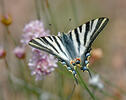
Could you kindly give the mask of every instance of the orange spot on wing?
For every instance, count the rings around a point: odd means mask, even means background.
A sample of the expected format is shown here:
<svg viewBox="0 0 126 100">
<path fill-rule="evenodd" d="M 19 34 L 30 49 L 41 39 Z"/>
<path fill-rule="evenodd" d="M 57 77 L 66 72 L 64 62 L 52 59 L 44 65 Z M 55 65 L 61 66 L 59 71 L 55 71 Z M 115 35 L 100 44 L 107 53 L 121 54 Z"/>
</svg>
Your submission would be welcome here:
<svg viewBox="0 0 126 100">
<path fill-rule="evenodd" d="M 77 60 L 81 61 L 81 59 L 80 58 L 76 58 L 76 62 Z"/>
<path fill-rule="evenodd" d="M 75 61 L 71 60 L 70 63 L 71 64 L 75 63 Z"/>
</svg>

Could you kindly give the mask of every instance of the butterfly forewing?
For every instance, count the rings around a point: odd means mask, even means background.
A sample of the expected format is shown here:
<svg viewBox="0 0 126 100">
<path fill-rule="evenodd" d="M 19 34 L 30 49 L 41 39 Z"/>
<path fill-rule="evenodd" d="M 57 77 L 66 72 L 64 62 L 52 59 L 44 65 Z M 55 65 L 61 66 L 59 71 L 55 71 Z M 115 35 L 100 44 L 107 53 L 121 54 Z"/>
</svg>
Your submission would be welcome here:
<svg viewBox="0 0 126 100">
<path fill-rule="evenodd" d="M 42 37 L 33 39 L 29 42 L 29 46 L 30 44 L 31 46 L 40 50 L 42 50 L 54 55 L 58 58 L 63 60 L 68 61 L 70 58 L 68 53 L 62 41 L 62 38 L 59 36 L 45 36 L 47 37 Z"/>
<path fill-rule="evenodd" d="M 90 21 L 76 28 L 68 33 L 69 38 L 73 41 L 73 44 L 75 48 L 75 50 L 77 54 L 77 56 L 81 57 L 85 52 L 86 51 L 88 47 L 90 47 L 92 43 L 96 38 L 97 36 L 105 26 L 107 24 L 108 20 L 108 18 L 101 17 L 103 18 L 98 18 Z"/>
</svg>

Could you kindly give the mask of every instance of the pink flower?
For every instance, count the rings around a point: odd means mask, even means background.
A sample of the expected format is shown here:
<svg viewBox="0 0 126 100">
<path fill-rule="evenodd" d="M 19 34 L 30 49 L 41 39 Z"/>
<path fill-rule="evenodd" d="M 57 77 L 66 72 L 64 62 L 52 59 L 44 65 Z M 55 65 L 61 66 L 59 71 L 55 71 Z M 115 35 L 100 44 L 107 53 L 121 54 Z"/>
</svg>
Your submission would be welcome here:
<svg viewBox="0 0 126 100">
<path fill-rule="evenodd" d="M 31 74 L 36 76 L 36 80 L 40 80 L 45 76 L 49 74 L 55 70 L 55 67 L 57 67 L 57 63 L 56 65 L 57 61 L 58 60 L 53 57 L 55 56 L 49 55 L 48 54 L 43 52 L 41 53 L 39 50 L 33 49 L 33 54 L 31 59 L 29 60 L 29 64 L 28 64 L 32 72 L 33 73 Z"/>
<path fill-rule="evenodd" d="M 14 50 L 14 53 L 17 58 L 21 59 L 25 58 L 25 48 L 23 47 L 18 47 L 20 46 L 16 47 Z"/>
<path fill-rule="evenodd" d="M 20 42 L 25 46 L 26 46 L 31 39 L 35 38 L 49 35 L 49 30 L 45 30 L 44 27 L 43 23 L 41 21 L 37 20 L 35 21 L 31 21 L 29 24 L 25 25 L 25 26 L 23 30 L 24 34 L 23 33 L 22 38 Z"/>
<path fill-rule="evenodd" d="M 55 57 L 53 56 L 41 51 L 34 48 L 32 48 L 32 57 L 33 58 L 29 59 L 29 61 L 28 65 L 31 70 L 31 74 L 36 76 L 36 80 L 40 80 L 45 76 L 49 74 L 55 70 L 55 67 L 57 67 L 57 59 L 53 58 Z M 25 47 L 31 39 L 44 36 L 49 36 L 49 30 L 45 30 L 43 23 L 41 21 L 35 20 L 37 21 L 31 21 L 29 24 L 25 25 L 24 30 L 23 29 L 24 34 L 22 36 L 21 42 L 23 45 Z"/>
</svg>

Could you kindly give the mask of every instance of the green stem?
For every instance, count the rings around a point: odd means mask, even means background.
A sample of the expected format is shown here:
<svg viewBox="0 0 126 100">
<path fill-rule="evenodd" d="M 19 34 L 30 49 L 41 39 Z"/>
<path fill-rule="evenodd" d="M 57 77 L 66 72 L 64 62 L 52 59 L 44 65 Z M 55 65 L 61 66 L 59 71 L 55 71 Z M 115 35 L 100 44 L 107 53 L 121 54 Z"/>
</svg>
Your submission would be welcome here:
<svg viewBox="0 0 126 100">
<path fill-rule="evenodd" d="M 62 73 L 61 75 L 59 71 L 57 74 L 56 72 L 56 75 L 58 79 L 57 84 L 58 82 L 58 88 L 59 86 L 58 91 L 59 98 L 60 96 L 61 98 L 59 99 L 64 100 L 64 77 Z M 59 67 L 59 70 L 62 70 L 62 67 Z M 59 62 L 58 65 L 60 65 Z"/>
<path fill-rule="evenodd" d="M 41 0 L 35 0 L 35 5 L 37 18 L 39 21 L 41 19 L 40 10 L 40 2 L 39 1 Z"/>
<path fill-rule="evenodd" d="M 13 46 L 17 46 L 17 44 L 10 31 L 8 26 L 5 26 L 5 27 L 7 31 L 8 36 L 9 35 L 10 40 L 12 40 L 12 43 L 15 45 Z M 20 67 L 21 71 L 20 71 L 22 75 L 23 77 L 24 75 L 24 79 L 25 78 L 24 74 L 25 76 L 23 69 L 21 69 L 25 66 L 23 66 L 21 60 L 18 59 L 18 65 L 22 67 Z M 5 35 L 5 37 L 6 37 L 6 36 Z"/>
<path fill-rule="evenodd" d="M 6 68 L 9 72 L 9 66 L 6 58 L 4 58 L 5 66 L 6 64 Z"/>
<path fill-rule="evenodd" d="M 8 34 L 10 37 L 10 38 L 16 47 L 16 45 L 17 45 L 15 40 L 11 34 L 9 30 L 9 27 L 7 26 L 5 26 Z"/>
<path fill-rule="evenodd" d="M 21 87 L 27 91 L 28 91 L 37 95 L 38 96 L 42 93 L 41 89 L 36 87 L 31 84 L 30 84 L 27 82 L 21 79 L 16 77 L 12 74 L 10 72 L 10 74 L 13 84 L 15 84 Z"/>
<path fill-rule="evenodd" d="M 51 17 L 51 20 L 55 30 L 54 32 L 58 33 L 56 32 L 58 32 L 57 29 L 56 23 L 51 9 L 49 4 L 48 0 L 45 0 L 46 5 L 45 3 L 47 10 L 48 8 L 48 11 Z"/>
<path fill-rule="evenodd" d="M 79 77 L 80 81 L 80 84 L 83 85 L 81 86 L 85 88 L 93 100 L 97 100 L 93 94 L 89 89 L 87 85 L 82 78 L 79 72 L 76 70 L 77 73 Z"/>
<path fill-rule="evenodd" d="M 59 99 L 63 100 L 63 97 L 64 93 L 63 95 L 64 91 L 63 93 L 64 87 L 63 89 L 64 85 L 64 82 L 63 75 L 58 73 L 58 78 L 57 76 L 58 80 L 58 84 L 59 84 L 58 88 L 59 86 L 58 91 L 59 97 L 62 97 Z"/>
<path fill-rule="evenodd" d="M 42 2 L 45 2 L 43 0 L 39 0 L 41 1 L 41 9 L 43 14 L 41 15 L 44 17 L 46 28 L 47 26 L 49 30 L 52 30 L 50 26 L 52 26 L 50 24 L 49 17 L 46 10 L 44 6 L 46 5 Z"/>
</svg>

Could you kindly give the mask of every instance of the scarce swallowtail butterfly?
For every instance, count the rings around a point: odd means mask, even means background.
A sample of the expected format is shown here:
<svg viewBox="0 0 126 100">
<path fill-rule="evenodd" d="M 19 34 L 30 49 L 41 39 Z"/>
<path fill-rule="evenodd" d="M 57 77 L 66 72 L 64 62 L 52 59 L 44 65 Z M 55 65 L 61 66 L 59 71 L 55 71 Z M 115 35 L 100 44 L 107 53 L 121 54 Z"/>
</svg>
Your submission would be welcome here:
<svg viewBox="0 0 126 100">
<path fill-rule="evenodd" d="M 57 57 L 59 61 L 61 61 L 62 64 L 67 67 L 68 71 L 72 72 L 73 75 L 76 80 L 76 67 L 78 67 L 83 71 L 87 70 L 89 73 L 90 75 L 90 72 L 88 68 L 89 62 L 90 53 L 91 49 L 91 46 L 93 42 L 106 25 L 110 19 L 103 17 L 95 19 L 94 19 L 85 23 L 86 24 L 81 25 L 78 27 L 68 32 L 67 34 L 63 32 L 60 36 L 49 36 L 41 37 L 33 39 L 29 42 L 29 45 L 40 50 L 42 50 L 51 54 Z"/>
</svg>

